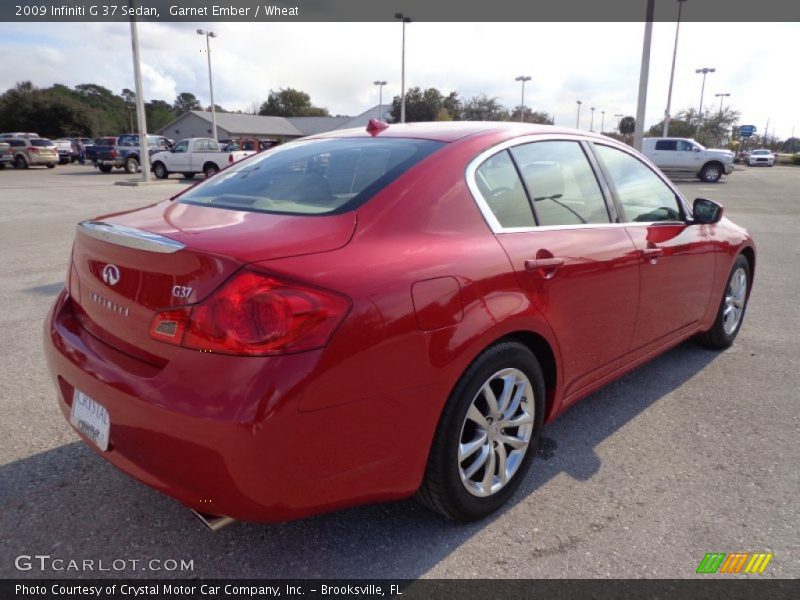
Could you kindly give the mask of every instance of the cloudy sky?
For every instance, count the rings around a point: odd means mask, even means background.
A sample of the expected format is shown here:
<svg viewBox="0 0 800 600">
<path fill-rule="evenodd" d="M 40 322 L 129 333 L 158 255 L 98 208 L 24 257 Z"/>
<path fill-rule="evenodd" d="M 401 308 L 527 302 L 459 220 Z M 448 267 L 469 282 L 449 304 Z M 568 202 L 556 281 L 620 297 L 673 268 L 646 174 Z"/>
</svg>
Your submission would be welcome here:
<svg viewBox="0 0 800 600">
<path fill-rule="evenodd" d="M 326 107 L 334 114 L 356 114 L 377 103 L 376 79 L 387 79 L 384 98 L 400 93 L 400 23 L 229 23 L 165 24 L 141 23 L 139 27 L 146 100 L 157 98 L 172 101 L 178 92 L 189 91 L 208 104 L 208 83 L 203 38 L 195 33 L 196 27 L 211 27 L 218 35 L 212 46 L 216 102 L 229 109 L 245 109 L 264 100 L 270 88 L 293 87 L 309 92 L 315 104 Z M 533 77 L 526 87 L 526 105 L 553 114 L 558 125 L 576 126 L 576 100 L 583 100 L 582 127 L 589 129 L 589 106 L 595 106 L 595 130 L 599 127 L 602 110 L 607 123 L 615 123 L 614 113 L 635 114 L 644 25 L 640 23 L 447 23 L 411 23 L 407 29 L 407 85 L 434 86 L 445 92 L 457 89 L 464 98 L 484 92 L 510 106 L 518 104 L 520 88 L 513 78 L 521 74 Z M 716 67 L 706 82 L 705 107 L 719 110 L 715 93 L 731 93 L 725 101 L 741 112 L 741 123 L 756 125 L 761 133 L 769 120 L 769 131 L 779 137 L 800 134 L 800 79 L 797 75 L 798 23 L 682 23 L 673 97 L 673 112 L 699 104 L 701 79 L 695 68 Z M 133 85 L 129 25 L 122 23 L 1 23 L 0 30 L 0 89 L 6 89 L 21 80 L 31 80 L 36 85 L 98 83 L 116 92 Z M 646 125 L 661 120 L 665 107 L 675 29 L 675 23 L 654 24 Z"/>
</svg>

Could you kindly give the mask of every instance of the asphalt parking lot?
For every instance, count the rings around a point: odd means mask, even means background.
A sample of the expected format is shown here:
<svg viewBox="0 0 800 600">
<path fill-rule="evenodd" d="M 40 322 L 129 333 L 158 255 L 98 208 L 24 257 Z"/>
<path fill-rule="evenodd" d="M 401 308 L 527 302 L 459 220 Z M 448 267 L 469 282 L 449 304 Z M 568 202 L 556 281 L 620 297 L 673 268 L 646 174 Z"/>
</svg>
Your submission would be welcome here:
<svg viewBox="0 0 800 600">
<path fill-rule="evenodd" d="M 491 519 L 470 525 L 448 523 L 411 500 L 359 508 L 280 525 L 235 524 L 212 535 L 182 506 L 123 475 L 84 446 L 60 415 L 41 352 L 42 320 L 63 281 L 76 221 L 147 204 L 184 189 L 181 179 L 146 187 L 119 187 L 112 183 L 131 177 L 120 173 L 101 175 L 89 167 L 70 165 L 56 168 L 0 171 L 0 332 L 0 577 L 49 577 L 101 576 L 466 578 L 517 577 L 692 577 L 705 552 L 774 552 L 774 558 L 762 577 L 800 577 L 800 460 L 798 395 L 800 376 L 798 344 L 800 283 L 800 167 L 742 168 L 718 184 L 679 183 L 687 198 L 707 197 L 724 203 L 727 215 L 751 231 L 759 248 L 755 284 L 742 332 L 732 348 L 720 354 L 686 343 L 590 397 L 545 429 L 543 450 L 510 506 Z M 95 572 L 16 570 L 15 556 L 41 554 L 64 559 L 193 560 L 192 572 L 141 571 Z"/>
</svg>

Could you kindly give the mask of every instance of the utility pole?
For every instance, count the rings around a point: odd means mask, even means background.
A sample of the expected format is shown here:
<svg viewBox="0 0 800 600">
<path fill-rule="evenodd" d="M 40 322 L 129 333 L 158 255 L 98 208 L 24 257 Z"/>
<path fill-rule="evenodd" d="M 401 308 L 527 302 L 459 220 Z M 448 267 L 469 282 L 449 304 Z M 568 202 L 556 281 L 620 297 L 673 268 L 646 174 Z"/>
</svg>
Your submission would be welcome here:
<svg viewBox="0 0 800 600">
<path fill-rule="evenodd" d="M 678 0 L 678 13 L 672 62 L 668 93 L 667 104 L 665 111 L 664 125 L 663 130 L 663 137 L 668 137 L 669 124 L 670 120 L 671 100 L 672 94 L 677 52 L 680 25 L 681 21 L 682 8 L 683 4 L 686 0 Z"/>
<path fill-rule="evenodd" d="M 698 118 L 695 136 L 695 140 L 699 137 L 699 133 L 702 121 L 703 111 L 703 106 L 704 90 L 706 78 L 707 74 L 715 72 L 715 68 L 703 67 L 705 68 L 696 69 L 696 73 L 698 74 L 702 73 L 703 76 L 701 88 L 700 104 L 698 114 Z"/>
<path fill-rule="evenodd" d="M 531 80 L 531 76 L 519 76 L 515 78 L 515 81 L 520 81 L 522 90 L 521 95 L 520 122 L 524 122 L 525 98 L 525 82 Z"/>
<path fill-rule="evenodd" d="M 581 100 L 576 100 L 577 106 L 577 119 L 576 128 L 580 130 L 580 114 L 582 102 Z"/>
<path fill-rule="evenodd" d="M 406 123 L 406 111 L 405 88 L 405 29 L 407 23 L 411 22 L 411 19 L 402 13 L 395 13 L 395 18 L 401 20 L 402 24 L 402 32 L 401 77 L 401 108 L 400 123 Z"/>
<path fill-rule="evenodd" d="M 648 0 L 646 14 L 646 18 L 640 75 L 636 119 L 633 146 L 637 150 L 641 152 L 644 129 L 644 123 L 646 108 L 647 90 L 649 74 L 650 53 L 654 13 L 654 0 Z"/>
<path fill-rule="evenodd" d="M 142 175 L 142 179 L 145 183 L 150 181 L 150 171 L 149 148 L 146 123 L 146 117 L 143 96 L 143 90 L 140 63 L 139 50 L 138 31 L 136 19 L 134 15 L 134 0 L 129 0 L 129 6 L 131 10 L 130 24 L 132 49 L 135 84 L 137 117 L 140 148 L 140 167 Z"/>
</svg>

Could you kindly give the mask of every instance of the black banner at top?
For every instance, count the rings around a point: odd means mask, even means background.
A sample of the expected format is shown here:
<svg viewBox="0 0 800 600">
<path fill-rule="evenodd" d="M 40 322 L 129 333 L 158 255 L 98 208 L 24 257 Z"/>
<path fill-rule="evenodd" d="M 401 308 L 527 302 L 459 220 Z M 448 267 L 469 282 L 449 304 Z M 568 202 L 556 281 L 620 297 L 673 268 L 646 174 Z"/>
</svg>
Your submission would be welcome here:
<svg viewBox="0 0 800 600">
<path fill-rule="evenodd" d="M 654 21 L 675 21 L 677 13 L 677 0 L 493 0 L 487 1 L 439 0 L 1 0 L 0 5 L 0 22 L 123 22 L 135 18 L 140 21 L 181 22 L 375 22 L 396 20 L 398 12 L 414 21 L 441 22 L 640 22 L 645 20 L 648 1 L 654 1 Z M 692 22 L 800 22 L 800 1 L 790 0 L 689 0 L 683 9 L 682 20 Z"/>
</svg>

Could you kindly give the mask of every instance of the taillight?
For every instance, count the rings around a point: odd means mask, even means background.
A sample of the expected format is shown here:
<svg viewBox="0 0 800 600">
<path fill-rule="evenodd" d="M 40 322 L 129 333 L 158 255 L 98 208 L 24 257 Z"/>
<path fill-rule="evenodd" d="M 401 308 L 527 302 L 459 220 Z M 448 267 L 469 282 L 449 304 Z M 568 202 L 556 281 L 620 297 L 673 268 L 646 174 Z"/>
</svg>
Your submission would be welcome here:
<svg viewBox="0 0 800 600">
<path fill-rule="evenodd" d="M 349 300 L 338 294 L 285 281 L 253 271 L 241 271 L 204 301 L 196 305 L 159 312 L 154 318 L 150 328 L 150 336 L 154 339 L 206 352 L 256 356 L 282 354 L 316 349 L 325 346 L 351 306 Z"/>
<path fill-rule="evenodd" d="M 234 162 L 234 158 L 232 152 L 230 155 L 229 153 L 228 163 L 231 164 Z"/>
<path fill-rule="evenodd" d="M 112 149 L 109 154 L 111 158 L 115 158 L 117 157 L 117 153 L 115 149 Z"/>
<path fill-rule="evenodd" d="M 39 149 L 38 148 L 34 146 L 31 146 L 27 148 L 27 149 L 29 153 L 38 153 L 39 151 Z"/>
</svg>

